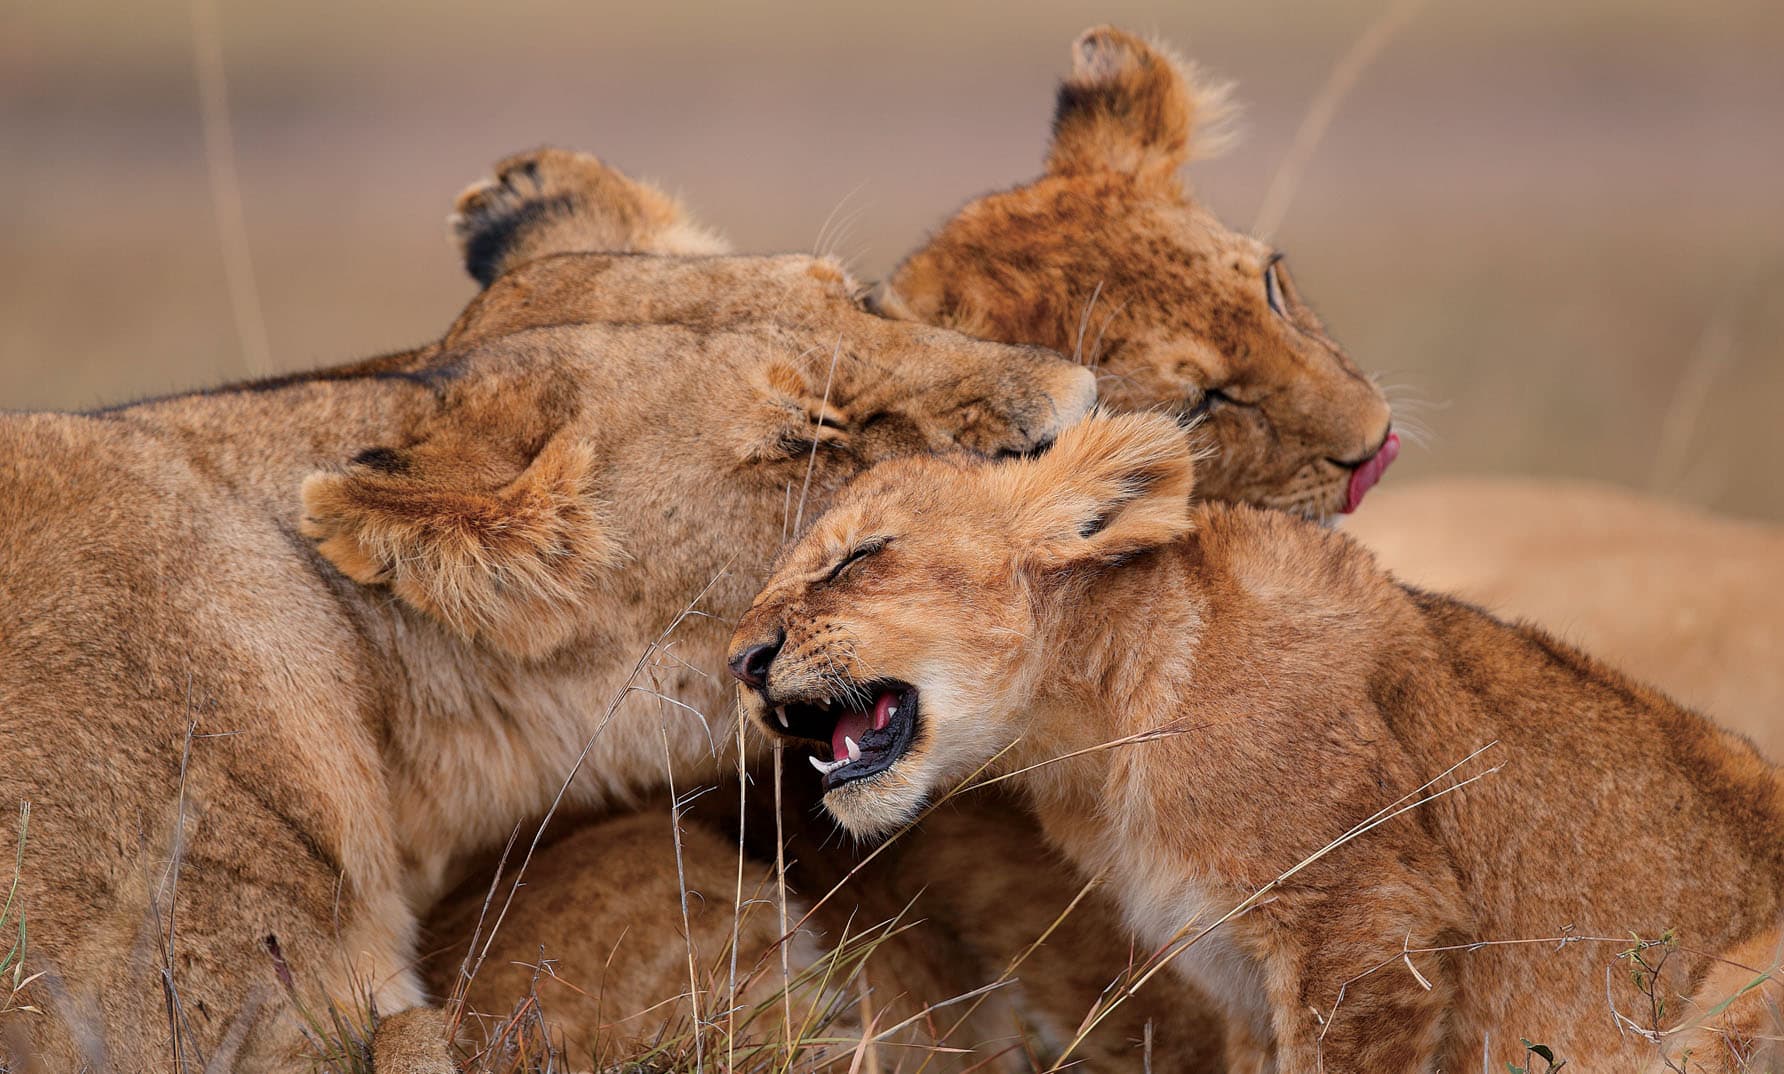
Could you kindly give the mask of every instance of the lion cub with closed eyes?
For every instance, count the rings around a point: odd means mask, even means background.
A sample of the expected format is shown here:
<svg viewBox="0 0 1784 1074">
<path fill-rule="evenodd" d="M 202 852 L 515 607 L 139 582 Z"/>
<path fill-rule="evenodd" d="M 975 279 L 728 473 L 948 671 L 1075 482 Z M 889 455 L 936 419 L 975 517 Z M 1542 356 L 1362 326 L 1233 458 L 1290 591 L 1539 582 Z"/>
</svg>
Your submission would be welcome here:
<svg viewBox="0 0 1784 1074">
<path fill-rule="evenodd" d="M 1171 965 L 1215 996 L 1239 1035 L 1260 1042 L 1260 1067 L 1288 1071 L 1454 1071 L 1523 1058 L 1523 1037 L 1588 1071 L 1641 1069 L 1665 1055 L 1694 1069 L 1745 1070 L 1764 1036 L 1784 877 L 1784 783 L 1747 743 L 1537 630 L 1395 582 L 1352 540 L 1279 513 L 1189 501 L 1194 477 L 1183 430 L 1166 417 L 1132 415 L 1080 423 L 1042 457 L 989 463 L 958 456 L 892 461 L 857 479 L 791 551 L 738 627 L 730 658 L 750 715 L 784 746 L 810 748 L 830 812 L 856 834 L 879 834 L 917 818 L 925 803 L 982 769 L 1013 773 L 1049 839 L 1086 872 L 1103 875 L 1133 927 L 1152 945 L 1200 935 Z M 1631 974 L 1630 939 L 1672 934 L 1659 975 Z M 1207 928 L 1262 890 L 1246 911 Z"/>
</svg>

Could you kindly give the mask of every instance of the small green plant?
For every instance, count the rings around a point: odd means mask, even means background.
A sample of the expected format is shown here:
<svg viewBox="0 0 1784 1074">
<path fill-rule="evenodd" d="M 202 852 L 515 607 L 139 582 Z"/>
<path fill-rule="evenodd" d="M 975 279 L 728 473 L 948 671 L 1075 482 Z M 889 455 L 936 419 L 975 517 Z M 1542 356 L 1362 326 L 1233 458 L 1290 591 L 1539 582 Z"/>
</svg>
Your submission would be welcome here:
<svg viewBox="0 0 1784 1074">
<path fill-rule="evenodd" d="M 1661 983 L 1661 976 L 1668 962 L 1679 949 L 1675 931 L 1669 928 L 1656 939 L 1644 940 L 1634 936 L 1634 946 L 1618 953 L 1617 958 L 1627 963 L 1633 986 L 1646 1003 L 1646 1026 L 1637 1025 L 1624 1017 L 1620 1023 L 1644 1036 L 1660 1048 L 1660 1057 L 1666 1070 L 1675 1074 L 1688 1074 L 1692 1052 L 1687 1048 L 1675 1055 L 1667 1053 L 1663 1044 L 1668 1033 L 1665 1024 L 1668 1011 L 1665 988 Z"/>
<path fill-rule="evenodd" d="M 1553 1074 L 1567 1065 L 1567 1060 L 1557 1061 L 1552 1049 L 1546 1045 L 1533 1042 L 1527 1039 L 1520 1039 L 1525 1052 L 1523 1066 L 1507 1060 L 1508 1074 Z M 1546 1065 L 1539 1068 L 1534 1064 L 1538 1058 Z"/>
<path fill-rule="evenodd" d="M 323 1015 L 316 1014 L 303 998 L 276 936 L 268 934 L 263 942 L 271 959 L 275 976 L 299 1018 L 304 1039 L 310 1050 L 306 1057 L 316 1074 L 373 1074 L 371 1042 L 378 1020 L 376 1004 L 369 987 L 355 1001 L 352 1010 L 344 1010 L 333 997 L 326 997 Z"/>
<path fill-rule="evenodd" d="M 25 974 L 28 933 L 26 915 L 21 907 L 15 914 L 14 909 L 22 877 L 30 811 L 29 801 L 20 803 L 17 846 L 14 872 L 4 904 L 0 909 L 0 936 L 13 936 L 11 946 L 0 960 L 0 989 L 4 989 L 5 995 L 0 1001 L 0 1016 L 16 1013 L 41 1014 L 41 1010 L 29 1002 L 25 990 L 43 974 Z"/>
</svg>

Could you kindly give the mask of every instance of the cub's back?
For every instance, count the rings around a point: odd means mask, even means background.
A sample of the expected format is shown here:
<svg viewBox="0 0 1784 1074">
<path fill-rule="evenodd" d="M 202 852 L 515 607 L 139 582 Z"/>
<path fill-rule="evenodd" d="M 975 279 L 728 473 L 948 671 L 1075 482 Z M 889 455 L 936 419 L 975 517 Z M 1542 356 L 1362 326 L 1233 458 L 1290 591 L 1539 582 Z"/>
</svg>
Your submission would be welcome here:
<svg viewBox="0 0 1784 1074">
<path fill-rule="evenodd" d="M 352 667 L 362 648 L 352 617 L 318 572 L 318 559 L 288 520 L 277 516 L 225 474 L 206 470 L 202 452 L 189 449 L 179 432 L 124 417 L 44 413 L 0 415 L 0 725 L 13 752 L 45 751 L 41 763 L 4 766 L 20 780 L 89 772 L 99 782 L 129 780 L 120 759 L 154 756 L 159 767 L 190 721 L 234 699 L 272 726 L 284 711 L 334 715 L 358 706 Z"/>
<path fill-rule="evenodd" d="M 1784 777 L 1750 742 L 1530 623 L 1509 624 L 1454 598 L 1407 589 L 1430 633 L 1432 665 L 1441 666 L 1438 676 L 1480 731 L 1491 732 L 1524 779 L 1544 779 L 1544 792 L 1525 801 L 1548 815 L 1567 818 L 1571 842 L 1588 841 L 1584 828 L 1592 824 L 1607 844 L 1649 843 L 1655 837 L 1698 858 L 1701 867 L 1734 871 L 1756 868 L 1784 880 Z M 1434 746 L 1411 707 L 1396 714 L 1409 739 Z M 1462 732 L 1462 727 L 1432 720 L 1435 729 Z"/>
<path fill-rule="evenodd" d="M 1285 721 L 1334 719 L 1316 762 L 1321 771 L 1413 772 L 1380 785 L 1382 805 L 1434 778 L 1434 791 L 1477 777 L 1360 839 L 1394 839 L 1394 825 L 1418 825 L 1438 841 L 1459 884 L 1469 914 L 1456 943 L 1574 937 L 1574 944 L 1493 943 L 1453 956 L 1459 986 L 1455 1024 L 1515 1032 L 1555 1045 L 1558 1055 L 1613 1047 L 1617 1034 L 1605 1024 L 1607 988 L 1617 1009 L 1630 1012 L 1643 1002 L 1617 954 L 1634 941 L 1675 934 L 1679 945 L 1668 987 L 1687 995 L 1718 965 L 1716 953 L 1767 944 L 1784 906 L 1784 779 L 1748 742 L 1532 625 L 1506 623 L 1462 601 L 1402 586 L 1350 539 L 1298 521 L 1224 507 L 1203 512 L 1200 568 L 1216 596 L 1211 623 L 1227 608 L 1251 621 L 1238 629 L 1251 658 L 1238 684 L 1266 682 L 1270 706 Z M 1504 1007 L 1506 983 L 1539 980 L 1551 993 L 1545 1002 Z M 1445 1065 L 1479 1060 L 1477 1039 Z"/>
<path fill-rule="evenodd" d="M 1591 907 L 1622 935 L 1643 920 L 1662 930 L 1688 918 L 1719 929 L 1746 927 L 1733 919 L 1775 917 L 1784 907 L 1784 776 L 1746 740 L 1531 624 L 1505 622 L 1458 599 L 1405 587 L 1379 566 L 1368 550 L 1345 535 L 1276 513 L 1211 504 L 1199 510 L 1197 539 L 1209 584 L 1230 586 L 1266 617 L 1250 639 L 1256 661 L 1274 665 L 1274 681 L 1308 683 L 1309 703 L 1346 693 L 1368 697 L 1400 747 L 1426 776 L 1435 776 L 1483 746 L 1487 751 L 1458 778 L 1498 765 L 1502 770 L 1425 807 L 1476 882 L 1504 898 L 1498 909 L 1551 912 L 1555 928 L 1580 918 L 1576 891 L 1591 892 Z M 1549 862 L 1567 873 L 1548 886 L 1528 871 L 1534 862 Z"/>
<path fill-rule="evenodd" d="M 166 493 L 192 482 L 191 471 L 156 437 L 118 420 L 52 413 L 0 414 L 0 588 L 0 645 L 16 642 L 18 631 L 66 617 L 93 596 L 153 581 L 134 570 L 179 554 L 189 543 L 189 516 L 168 508 Z M 58 631 L 82 625 L 63 621 Z"/>
</svg>

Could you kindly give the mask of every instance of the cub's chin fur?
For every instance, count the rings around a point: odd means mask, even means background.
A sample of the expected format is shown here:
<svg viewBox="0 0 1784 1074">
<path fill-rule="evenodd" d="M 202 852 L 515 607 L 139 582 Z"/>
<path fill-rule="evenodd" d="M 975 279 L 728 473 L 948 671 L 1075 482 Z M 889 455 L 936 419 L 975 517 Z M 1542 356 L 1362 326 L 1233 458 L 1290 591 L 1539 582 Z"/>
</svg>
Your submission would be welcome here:
<svg viewBox="0 0 1784 1074">
<path fill-rule="evenodd" d="M 823 806 L 842 827 L 858 839 L 868 841 L 884 838 L 909 825 L 920 815 L 926 802 L 925 793 L 903 780 L 896 766 L 883 773 L 827 790 L 822 799 Z"/>
</svg>

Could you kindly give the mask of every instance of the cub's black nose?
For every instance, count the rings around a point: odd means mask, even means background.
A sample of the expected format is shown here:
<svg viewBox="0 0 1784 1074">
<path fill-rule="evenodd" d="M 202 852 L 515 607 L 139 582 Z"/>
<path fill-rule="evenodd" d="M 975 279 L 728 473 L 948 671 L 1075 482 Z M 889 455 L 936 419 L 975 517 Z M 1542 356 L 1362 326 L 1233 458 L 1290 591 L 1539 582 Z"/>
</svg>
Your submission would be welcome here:
<svg viewBox="0 0 1784 1074">
<path fill-rule="evenodd" d="M 784 641 L 784 636 L 771 642 L 750 645 L 731 658 L 728 666 L 733 676 L 748 686 L 760 689 L 766 686 L 769 670 Z"/>
</svg>

